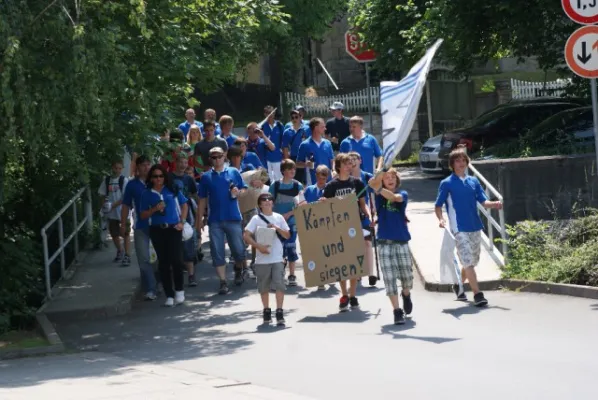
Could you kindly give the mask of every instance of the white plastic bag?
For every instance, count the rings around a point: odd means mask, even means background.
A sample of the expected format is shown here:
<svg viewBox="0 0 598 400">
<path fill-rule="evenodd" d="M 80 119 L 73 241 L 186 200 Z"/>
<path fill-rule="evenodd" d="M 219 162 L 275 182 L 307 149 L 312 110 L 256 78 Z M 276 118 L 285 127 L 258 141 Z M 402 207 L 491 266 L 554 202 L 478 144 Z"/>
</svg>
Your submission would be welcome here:
<svg viewBox="0 0 598 400">
<path fill-rule="evenodd" d="M 150 263 L 154 263 L 157 262 L 157 254 L 151 241 L 150 239 L 149 244 L 149 255 Z"/>
<path fill-rule="evenodd" d="M 440 252 L 440 284 L 459 284 L 460 293 L 463 292 L 463 285 L 459 265 L 455 256 L 456 241 L 454 237 L 448 229 L 445 229 Z"/>
</svg>

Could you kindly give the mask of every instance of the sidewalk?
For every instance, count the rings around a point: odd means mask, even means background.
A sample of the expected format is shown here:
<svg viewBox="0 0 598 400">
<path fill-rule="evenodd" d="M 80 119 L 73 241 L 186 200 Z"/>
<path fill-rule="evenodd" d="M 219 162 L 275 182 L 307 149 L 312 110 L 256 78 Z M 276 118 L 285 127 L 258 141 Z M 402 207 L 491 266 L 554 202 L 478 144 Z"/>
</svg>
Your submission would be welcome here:
<svg viewBox="0 0 598 400">
<path fill-rule="evenodd" d="M 407 215 L 411 222 L 409 228 L 412 239 L 410 243 L 410 247 L 414 261 L 427 290 L 445 291 L 450 290 L 449 285 L 440 285 L 440 250 L 443 237 L 443 230 L 438 227 L 438 222 L 434 213 L 434 206 L 440 179 L 428 176 L 414 169 L 401 170 L 402 187 L 409 193 L 409 202 L 407 208 Z M 475 268 L 481 285 L 495 282 L 501 278 L 501 271 L 497 263 L 491 256 L 486 247 L 482 243 L 482 248 L 479 265 Z"/>
</svg>

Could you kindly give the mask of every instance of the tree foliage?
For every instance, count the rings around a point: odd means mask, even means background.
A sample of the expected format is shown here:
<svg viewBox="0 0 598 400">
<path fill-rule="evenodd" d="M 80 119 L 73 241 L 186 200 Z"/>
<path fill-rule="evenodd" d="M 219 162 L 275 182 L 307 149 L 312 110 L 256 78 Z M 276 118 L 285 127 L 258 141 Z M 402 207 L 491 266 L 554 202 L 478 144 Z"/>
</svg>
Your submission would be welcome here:
<svg viewBox="0 0 598 400">
<path fill-rule="evenodd" d="M 255 59 L 263 45 L 264 27 L 284 27 L 286 16 L 275 0 L 230 1 L 204 0 L 135 0 L 121 1 L 99 0 L 3 0 L 0 4 L 0 250 L 0 275 L 12 281 L 0 280 L 0 325 L 19 313 L 28 313 L 31 291 L 39 286 L 41 273 L 39 230 L 81 186 L 90 183 L 95 187 L 101 174 L 107 171 L 112 158 L 121 154 L 123 144 L 135 146 L 149 142 L 148 138 L 170 125 L 172 116 L 180 117 L 185 107 L 197 103 L 191 97 L 194 87 L 201 87 L 204 92 L 215 89 L 234 78 L 240 68 Z"/>
</svg>

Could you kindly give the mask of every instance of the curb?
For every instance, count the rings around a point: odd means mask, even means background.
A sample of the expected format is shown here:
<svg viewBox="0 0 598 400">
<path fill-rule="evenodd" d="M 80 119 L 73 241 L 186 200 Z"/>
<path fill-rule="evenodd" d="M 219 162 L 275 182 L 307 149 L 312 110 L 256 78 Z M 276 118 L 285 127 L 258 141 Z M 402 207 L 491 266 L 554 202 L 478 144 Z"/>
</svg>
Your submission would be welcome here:
<svg viewBox="0 0 598 400">
<path fill-rule="evenodd" d="M 7 360 L 19 358 L 41 356 L 52 354 L 56 354 L 65 352 L 66 348 L 60 338 L 51 322 L 48 319 L 44 313 L 37 313 L 36 316 L 38 327 L 43 335 L 49 343 L 50 345 L 24 349 L 20 349 L 0 350 L 0 360 Z"/>
<path fill-rule="evenodd" d="M 563 295 L 582 298 L 598 299 L 598 287 L 568 284 L 533 281 L 510 279 L 498 279 L 500 280 L 482 281 L 479 282 L 480 289 L 487 291 L 507 289 L 512 291 L 544 294 Z M 452 292 L 452 285 L 426 281 L 418 265 L 416 260 L 411 252 L 412 260 L 419 277 L 424 284 L 425 290 L 436 292 Z M 464 286 L 465 290 L 472 290 L 467 282 Z"/>
</svg>

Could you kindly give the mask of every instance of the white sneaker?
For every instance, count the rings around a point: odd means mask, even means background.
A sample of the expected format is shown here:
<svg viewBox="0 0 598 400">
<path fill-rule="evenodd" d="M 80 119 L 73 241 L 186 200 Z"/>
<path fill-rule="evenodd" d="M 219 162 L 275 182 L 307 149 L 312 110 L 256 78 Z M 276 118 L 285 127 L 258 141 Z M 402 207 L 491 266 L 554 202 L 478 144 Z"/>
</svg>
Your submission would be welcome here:
<svg viewBox="0 0 598 400">
<path fill-rule="evenodd" d="M 145 296 L 145 300 L 152 301 L 157 299 L 157 296 L 152 292 L 148 292 Z"/>
<path fill-rule="evenodd" d="M 177 305 L 182 304 L 185 300 L 184 291 L 176 291 L 175 294 L 175 305 Z"/>
<path fill-rule="evenodd" d="M 165 304 L 163 305 L 166 307 L 173 307 L 174 305 L 174 298 L 170 297 L 169 296 L 166 300 Z"/>
</svg>

